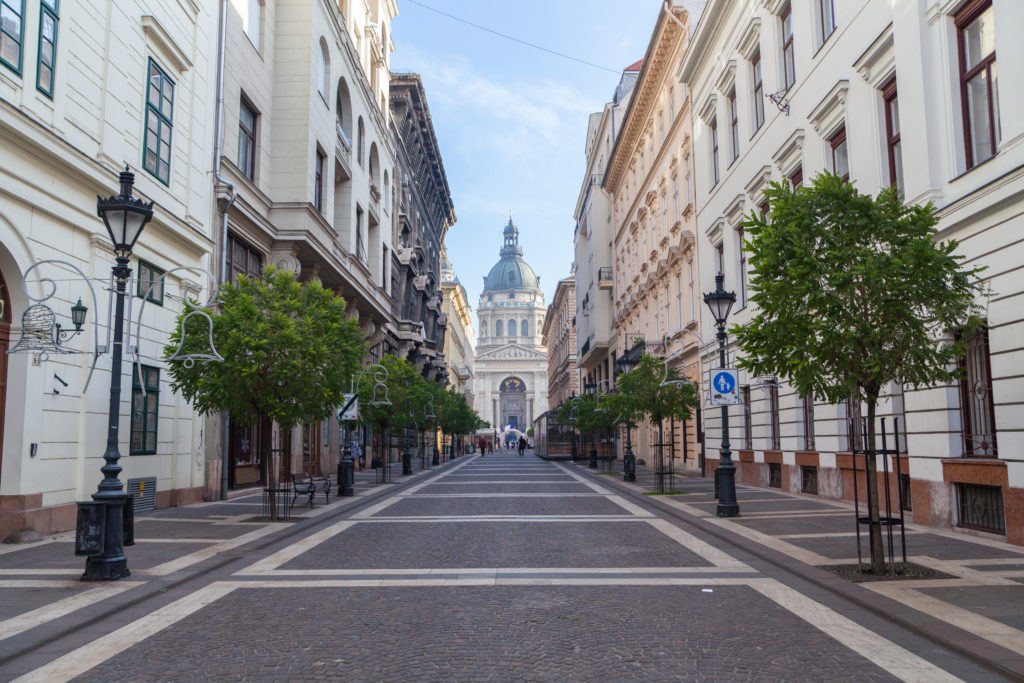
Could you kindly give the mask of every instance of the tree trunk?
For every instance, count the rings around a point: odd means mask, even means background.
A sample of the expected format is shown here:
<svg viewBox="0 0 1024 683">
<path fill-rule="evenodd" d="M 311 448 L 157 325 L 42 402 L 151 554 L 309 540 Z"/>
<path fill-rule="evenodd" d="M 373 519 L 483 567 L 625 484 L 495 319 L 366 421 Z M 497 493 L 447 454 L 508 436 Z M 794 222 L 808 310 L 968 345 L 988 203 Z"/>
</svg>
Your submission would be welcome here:
<svg viewBox="0 0 1024 683">
<path fill-rule="evenodd" d="M 864 446 L 868 453 L 866 457 L 867 499 L 868 510 L 871 521 L 870 530 L 871 572 L 876 575 L 885 574 L 886 568 L 881 529 L 879 522 L 880 518 L 878 492 L 878 484 L 876 458 L 874 454 L 875 444 L 875 426 L 874 422 L 878 397 L 874 397 L 868 404 L 867 426 Z"/>
</svg>

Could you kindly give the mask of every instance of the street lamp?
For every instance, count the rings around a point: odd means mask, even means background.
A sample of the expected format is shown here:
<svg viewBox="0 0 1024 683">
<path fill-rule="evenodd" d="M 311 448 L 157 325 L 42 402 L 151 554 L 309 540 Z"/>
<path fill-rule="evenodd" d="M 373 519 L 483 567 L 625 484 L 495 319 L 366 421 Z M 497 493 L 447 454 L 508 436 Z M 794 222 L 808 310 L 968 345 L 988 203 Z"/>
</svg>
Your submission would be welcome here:
<svg viewBox="0 0 1024 683">
<path fill-rule="evenodd" d="M 594 432 L 592 430 L 591 435 L 591 447 L 589 453 L 589 460 L 588 467 L 592 469 L 597 469 L 597 452 Z M 596 396 L 597 383 L 591 378 L 584 383 L 584 390 L 586 394 L 592 397 Z"/>
<path fill-rule="evenodd" d="M 627 436 L 626 445 L 623 456 L 623 480 L 627 482 L 636 482 L 636 460 L 632 449 L 631 436 L 631 430 L 632 426 L 629 414 L 627 412 L 626 421 Z M 616 361 L 616 367 L 620 374 L 626 374 L 636 367 L 638 361 L 630 348 L 621 358 Z"/>
<path fill-rule="evenodd" d="M 735 467 L 732 461 L 729 440 L 729 418 L 727 405 L 721 405 L 722 436 L 719 465 L 716 469 L 716 479 L 719 493 L 716 514 L 720 517 L 732 517 L 739 516 L 739 506 L 736 498 L 735 479 Z M 723 289 L 724 277 L 720 272 L 715 279 L 716 291 L 704 294 L 704 300 L 712 314 L 718 329 L 719 352 L 720 368 L 726 368 L 726 337 L 725 324 L 736 297 L 734 292 L 727 292 Z"/>
<path fill-rule="evenodd" d="M 130 575 L 123 549 L 126 494 L 118 477 L 122 469 L 119 465 L 118 433 L 119 429 L 124 312 L 126 291 L 132 272 L 129 266 L 132 248 L 145 226 L 153 216 L 153 202 L 147 203 L 131 195 L 135 176 L 127 168 L 119 174 L 120 194 L 104 200 L 98 196 L 97 213 L 103 220 L 113 244 L 115 253 L 115 264 L 112 269 L 116 290 L 111 371 L 107 446 L 103 456 L 105 462 L 100 471 L 105 475 L 91 499 L 104 506 L 105 529 L 102 554 L 87 556 L 83 580 L 116 580 Z"/>
<path fill-rule="evenodd" d="M 575 463 L 578 459 L 577 434 L 577 411 L 579 399 L 573 390 L 570 399 L 570 422 L 572 431 L 571 434 L 571 460 Z"/>
</svg>

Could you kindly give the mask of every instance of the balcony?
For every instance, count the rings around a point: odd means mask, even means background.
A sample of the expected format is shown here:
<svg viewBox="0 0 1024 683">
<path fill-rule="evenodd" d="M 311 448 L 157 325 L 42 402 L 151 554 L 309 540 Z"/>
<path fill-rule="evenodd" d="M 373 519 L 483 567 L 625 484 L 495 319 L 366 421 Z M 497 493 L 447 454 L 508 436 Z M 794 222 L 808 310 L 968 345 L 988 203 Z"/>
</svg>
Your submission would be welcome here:
<svg viewBox="0 0 1024 683">
<path fill-rule="evenodd" d="M 598 271 L 598 285 L 599 289 L 611 290 L 613 287 L 613 269 L 610 267 L 601 267 Z"/>
<path fill-rule="evenodd" d="M 351 159 L 351 146 L 347 136 L 342 127 L 339 121 L 336 125 L 337 137 L 335 151 L 335 156 L 338 167 L 340 171 L 336 176 L 336 180 L 348 180 L 352 178 Z"/>
</svg>

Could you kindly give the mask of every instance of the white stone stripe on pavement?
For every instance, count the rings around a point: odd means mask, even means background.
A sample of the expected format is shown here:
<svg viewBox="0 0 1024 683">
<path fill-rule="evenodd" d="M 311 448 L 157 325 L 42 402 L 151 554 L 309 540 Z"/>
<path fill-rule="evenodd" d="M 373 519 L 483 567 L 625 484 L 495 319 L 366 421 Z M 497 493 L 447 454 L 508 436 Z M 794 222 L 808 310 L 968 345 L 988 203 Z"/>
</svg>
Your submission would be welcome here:
<svg viewBox="0 0 1024 683">
<path fill-rule="evenodd" d="M 90 589 L 5 620 L 0 621 L 0 641 L 67 615 L 75 611 L 96 603 L 145 583 L 134 580 L 103 585 Z M 80 580 L 61 582 L 61 587 L 81 588 L 83 584 Z M 0 588 L 5 584 L 10 582 L 0 582 Z M 20 588 L 29 588 L 21 583 Z"/>
<path fill-rule="evenodd" d="M 135 570 L 136 574 L 154 576 L 164 576 L 198 563 L 215 556 L 220 553 L 236 548 L 278 531 L 288 526 L 286 523 L 269 523 L 262 527 L 238 537 L 222 541 L 197 551 L 145 570 Z"/>
<path fill-rule="evenodd" d="M 253 573 L 260 574 L 272 571 L 310 549 L 347 529 L 357 522 L 350 520 L 343 520 L 304 538 L 272 554 L 237 572 L 236 575 L 245 575 Z"/>
<path fill-rule="evenodd" d="M 716 567 L 730 567 L 750 569 L 749 566 L 706 542 L 679 528 L 664 519 L 657 518 L 644 521 L 678 543 L 688 550 L 695 553 Z"/>
<path fill-rule="evenodd" d="M 371 576 L 436 575 L 440 576 L 472 574 L 476 575 L 525 574 L 569 574 L 585 577 L 592 575 L 623 574 L 699 574 L 742 573 L 754 571 L 745 567 L 706 567 L 678 566 L 676 567 L 603 567 L 599 568 L 581 567 L 487 568 L 420 568 L 398 569 L 277 569 L 266 572 L 257 572 L 261 576 L 307 576 L 311 575 L 326 576 Z M 258 574 L 247 569 L 245 575 Z"/>
</svg>

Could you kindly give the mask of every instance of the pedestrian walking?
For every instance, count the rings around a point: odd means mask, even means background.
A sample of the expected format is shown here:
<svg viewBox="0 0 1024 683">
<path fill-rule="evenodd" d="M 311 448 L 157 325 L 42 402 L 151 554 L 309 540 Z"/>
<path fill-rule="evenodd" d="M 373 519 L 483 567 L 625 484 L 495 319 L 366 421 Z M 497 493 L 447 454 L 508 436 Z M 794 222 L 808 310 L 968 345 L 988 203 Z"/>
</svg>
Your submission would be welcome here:
<svg viewBox="0 0 1024 683">
<path fill-rule="evenodd" d="M 484 437 L 480 437 L 478 444 L 482 458 L 486 455 L 488 443 Z"/>
<path fill-rule="evenodd" d="M 518 451 L 520 457 L 524 456 L 524 452 L 528 445 L 526 439 L 521 435 L 517 443 Z"/>
<path fill-rule="evenodd" d="M 493 442 L 489 441 L 487 441 L 487 448 L 489 453 L 493 453 Z"/>
</svg>

